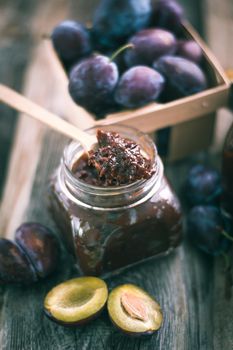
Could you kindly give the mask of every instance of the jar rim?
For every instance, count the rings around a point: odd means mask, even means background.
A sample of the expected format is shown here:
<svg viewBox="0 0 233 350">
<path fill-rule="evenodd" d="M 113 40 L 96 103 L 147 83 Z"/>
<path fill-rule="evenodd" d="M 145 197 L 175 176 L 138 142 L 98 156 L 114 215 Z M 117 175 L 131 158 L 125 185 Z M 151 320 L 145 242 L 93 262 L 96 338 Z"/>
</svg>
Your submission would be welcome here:
<svg viewBox="0 0 233 350">
<path fill-rule="evenodd" d="M 130 132 L 134 132 L 139 138 L 143 138 L 147 142 L 153 153 L 153 162 L 155 166 L 155 173 L 148 179 L 143 179 L 135 181 L 131 183 L 117 186 L 99 186 L 90 184 L 76 178 L 73 173 L 70 166 L 67 162 L 68 156 L 67 154 L 75 147 L 76 150 L 81 149 L 76 153 L 83 154 L 84 149 L 81 144 L 77 141 L 70 141 L 64 150 L 62 160 L 62 164 L 64 165 L 65 173 L 68 178 L 72 182 L 75 187 L 81 188 L 86 191 L 93 193 L 97 192 L 102 195 L 106 194 L 111 194 L 115 192 L 119 192 L 124 193 L 128 192 L 132 190 L 136 187 L 140 187 L 154 179 L 158 177 L 159 169 L 159 165 L 157 160 L 158 154 L 156 146 L 152 139 L 148 135 L 137 129 L 133 127 L 120 124 L 115 124 L 105 125 L 100 124 L 84 130 L 88 132 L 93 131 L 99 129 L 110 129 L 115 127 L 124 129 Z"/>
</svg>

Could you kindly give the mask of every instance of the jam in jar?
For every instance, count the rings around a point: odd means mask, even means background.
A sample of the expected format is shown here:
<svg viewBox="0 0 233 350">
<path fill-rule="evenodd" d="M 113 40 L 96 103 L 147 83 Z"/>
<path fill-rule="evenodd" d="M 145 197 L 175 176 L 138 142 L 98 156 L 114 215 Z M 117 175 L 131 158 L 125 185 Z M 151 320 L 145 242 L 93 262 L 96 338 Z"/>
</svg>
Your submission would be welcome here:
<svg viewBox="0 0 233 350">
<path fill-rule="evenodd" d="M 182 237 L 182 215 L 179 201 L 169 184 L 165 176 L 162 162 L 158 155 L 153 141 L 146 135 L 135 129 L 121 125 L 112 125 L 108 126 L 100 126 L 101 130 L 116 132 L 123 138 L 134 141 L 139 146 L 143 155 L 152 162 L 154 167 L 150 177 L 127 183 L 108 186 L 95 182 L 95 175 L 88 168 L 88 160 L 81 145 L 76 142 L 72 142 L 66 147 L 59 167 L 56 171 L 51 183 L 51 208 L 53 216 L 60 227 L 64 239 L 70 251 L 75 257 L 80 273 L 88 275 L 107 275 L 120 271 L 124 268 L 153 257 L 170 252 L 174 248 L 178 246 Z M 93 128 L 88 132 L 96 134 L 97 128 Z"/>
</svg>

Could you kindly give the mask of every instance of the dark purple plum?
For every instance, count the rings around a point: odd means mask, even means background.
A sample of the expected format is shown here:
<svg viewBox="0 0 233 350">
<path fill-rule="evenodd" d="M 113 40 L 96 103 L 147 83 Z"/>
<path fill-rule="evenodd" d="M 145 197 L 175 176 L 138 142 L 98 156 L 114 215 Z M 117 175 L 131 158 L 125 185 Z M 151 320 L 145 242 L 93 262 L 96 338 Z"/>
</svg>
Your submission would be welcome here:
<svg viewBox="0 0 233 350">
<path fill-rule="evenodd" d="M 69 20 L 62 22 L 53 29 L 51 36 L 54 47 L 58 55 L 65 65 L 71 65 L 78 61 L 81 58 L 86 56 L 90 54 L 92 50 L 90 39 L 90 36 L 88 31 L 81 23 Z"/>
<path fill-rule="evenodd" d="M 196 206 L 191 209 L 187 218 L 187 232 L 190 239 L 196 246 L 205 252 L 212 255 L 218 255 L 225 251 L 228 247 L 230 243 L 230 240 L 226 239 L 222 233 L 225 231 L 225 224 L 223 218 L 219 209 L 213 206 Z"/>
<path fill-rule="evenodd" d="M 165 93 L 167 99 L 174 99 L 182 97 L 191 95 L 202 91 L 207 88 L 207 81 L 204 73 L 198 65 L 191 61 L 181 57 L 175 56 L 162 56 L 154 63 L 153 67 L 166 77 L 166 88 Z"/>
<path fill-rule="evenodd" d="M 219 200 L 222 191 L 221 186 L 221 177 L 219 171 L 212 168 L 204 165 L 199 164 L 192 167 L 188 172 L 184 187 L 184 194 L 187 201 L 190 206 L 193 206 L 203 204 L 217 204 Z"/>
<path fill-rule="evenodd" d="M 179 3 L 174 0 L 159 0 L 154 3 L 152 11 L 151 24 L 153 26 L 164 28 L 168 29 L 176 33 L 180 32 L 182 26 L 182 22 L 184 18 L 184 13 L 183 9 Z"/>
<path fill-rule="evenodd" d="M 25 284 L 33 282 L 37 280 L 37 277 L 34 269 L 30 262 L 18 245 L 11 241 L 6 239 L 1 238 L 0 241 L 0 283 L 25 283 Z"/>
<path fill-rule="evenodd" d="M 89 111 L 97 115 L 102 114 L 104 110 L 113 105 L 114 103 L 113 95 L 119 76 L 117 67 L 115 63 L 110 61 L 108 57 L 101 55 L 97 55 L 85 59 L 77 65 L 71 70 L 69 84 L 69 91 L 71 96 L 75 102 Z"/>
<path fill-rule="evenodd" d="M 178 43 L 177 48 L 177 52 L 176 52 L 178 56 L 181 56 L 190 60 L 198 64 L 201 61 L 202 57 L 202 50 L 198 44 L 193 40 L 180 40 Z"/>
<path fill-rule="evenodd" d="M 149 23 L 151 14 L 151 0 L 102 0 L 95 13 L 94 17 L 92 33 L 93 37 L 93 42 L 96 48 L 101 49 L 111 48 L 115 49 L 122 45 L 127 39 L 130 36 L 141 29 L 146 27 Z"/>
<path fill-rule="evenodd" d="M 165 30 L 161 29 L 144 29 L 137 33 L 129 39 L 129 43 L 133 44 L 133 48 L 125 52 L 125 61 L 128 67 L 139 65 L 145 65 L 152 66 L 153 62 L 159 58 L 160 56 L 173 54 L 176 50 L 176 40 L 173 34 Z"/>
<path fill-rule="evenodd" d="M 44 278 L 53 272 L 57 268 L 60 256 L 60 247 L 58 239 L 50 230 L 50 229 L 38 223 L 24 223 L 16 230 L 15 235 L 15 240 L 25 254 L 28 258 L 33 266 L 37 274 L 40 278 Z"/>
<path fill-rule="evenodd" d="M 125 107 L 130 108 L 134 108 L 142 106 L 148 103 L 156 100 L 159 96 L 163 88 L 164 84 L 164 79 L 162 75 L 156 71 L 148 67 L 144 66 L 136 66 L 126 71 L 122 76 L 116 89 L 115 95 L 115 99 L 117 103 Z"/>
</svg>

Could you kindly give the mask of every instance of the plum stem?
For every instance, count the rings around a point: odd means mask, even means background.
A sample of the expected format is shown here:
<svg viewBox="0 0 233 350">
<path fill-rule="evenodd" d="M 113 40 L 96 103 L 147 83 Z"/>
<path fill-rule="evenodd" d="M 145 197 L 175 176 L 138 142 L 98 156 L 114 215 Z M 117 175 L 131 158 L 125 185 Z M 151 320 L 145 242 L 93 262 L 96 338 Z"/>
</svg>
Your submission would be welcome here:
<svg viewBox="0 0 233 350">
<path fill-rule="evenodd" d="M 221 229 L 220 231 L 223 236 L 229 240 L 233 242 L 233 237 L 227 233 L 224 229 Z"/>
<path fill-rule="evenodd" d="M 132 44 L 127 44 L 121 47 L 113 53 L 111 57 L 110 58 L 110 62 L 112 62 L 120 53 L 129 48 L 134 48 L 134 45 Z"/>
</svg>

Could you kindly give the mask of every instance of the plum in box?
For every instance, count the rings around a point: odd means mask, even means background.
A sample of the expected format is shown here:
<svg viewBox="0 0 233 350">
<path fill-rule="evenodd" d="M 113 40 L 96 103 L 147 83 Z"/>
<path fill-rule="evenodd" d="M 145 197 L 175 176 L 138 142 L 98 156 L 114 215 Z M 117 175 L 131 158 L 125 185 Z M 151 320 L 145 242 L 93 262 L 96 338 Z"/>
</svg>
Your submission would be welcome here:
<svg viewBox="0 0 233 350">
<path fill-rule="evenodd" d="M 183 24 L 184 37 L 191 38 L 197 42 L 202 49 L 204 58 L 203 61 L 203 66 L 209 82 L 209 88 L 202 92 L 167 103 L 162 104 L 154 103 L 149 104 L 141 108 L 130 110 L 126 110 L 108 115 L 104 118 L 96 121 L 94 116 L 89 113 L 80 106 L 77 110 L 78 115 L 83 114 L 88 119 L 88 123 L 83 126 L 103 125 L 117 123 L 133 126 L 146 133 L 154 133 L 156 139 L 156 131 L 165 128 L 170 127 L 169 138 L 167 144 L 167 150 L 166 159 L 171 160 L 177 160 L 196 152 L 207 148 L 211 145 L 214 131 L 216 110 L 222 106 L 226 105 L 228 101 L 230 83 L 219 63 L 212 53 L 189 23 Z M 75 112 L 75 108 L 71 108 L 70 115 Z M 63 65 L 59 63 L 60 70 L 63 70 Z M 53 55 L 54 59 L 58 59 L 57 55 Z M 52 45 L 48 45 L 50 49 L 53 50 Z M 69 115 L 69 109 L 66 114 Z M 63 83 L 67 84 L 67 80 Z M 67 95 L 69 94 L 67 88 Z"/>
</svg>

